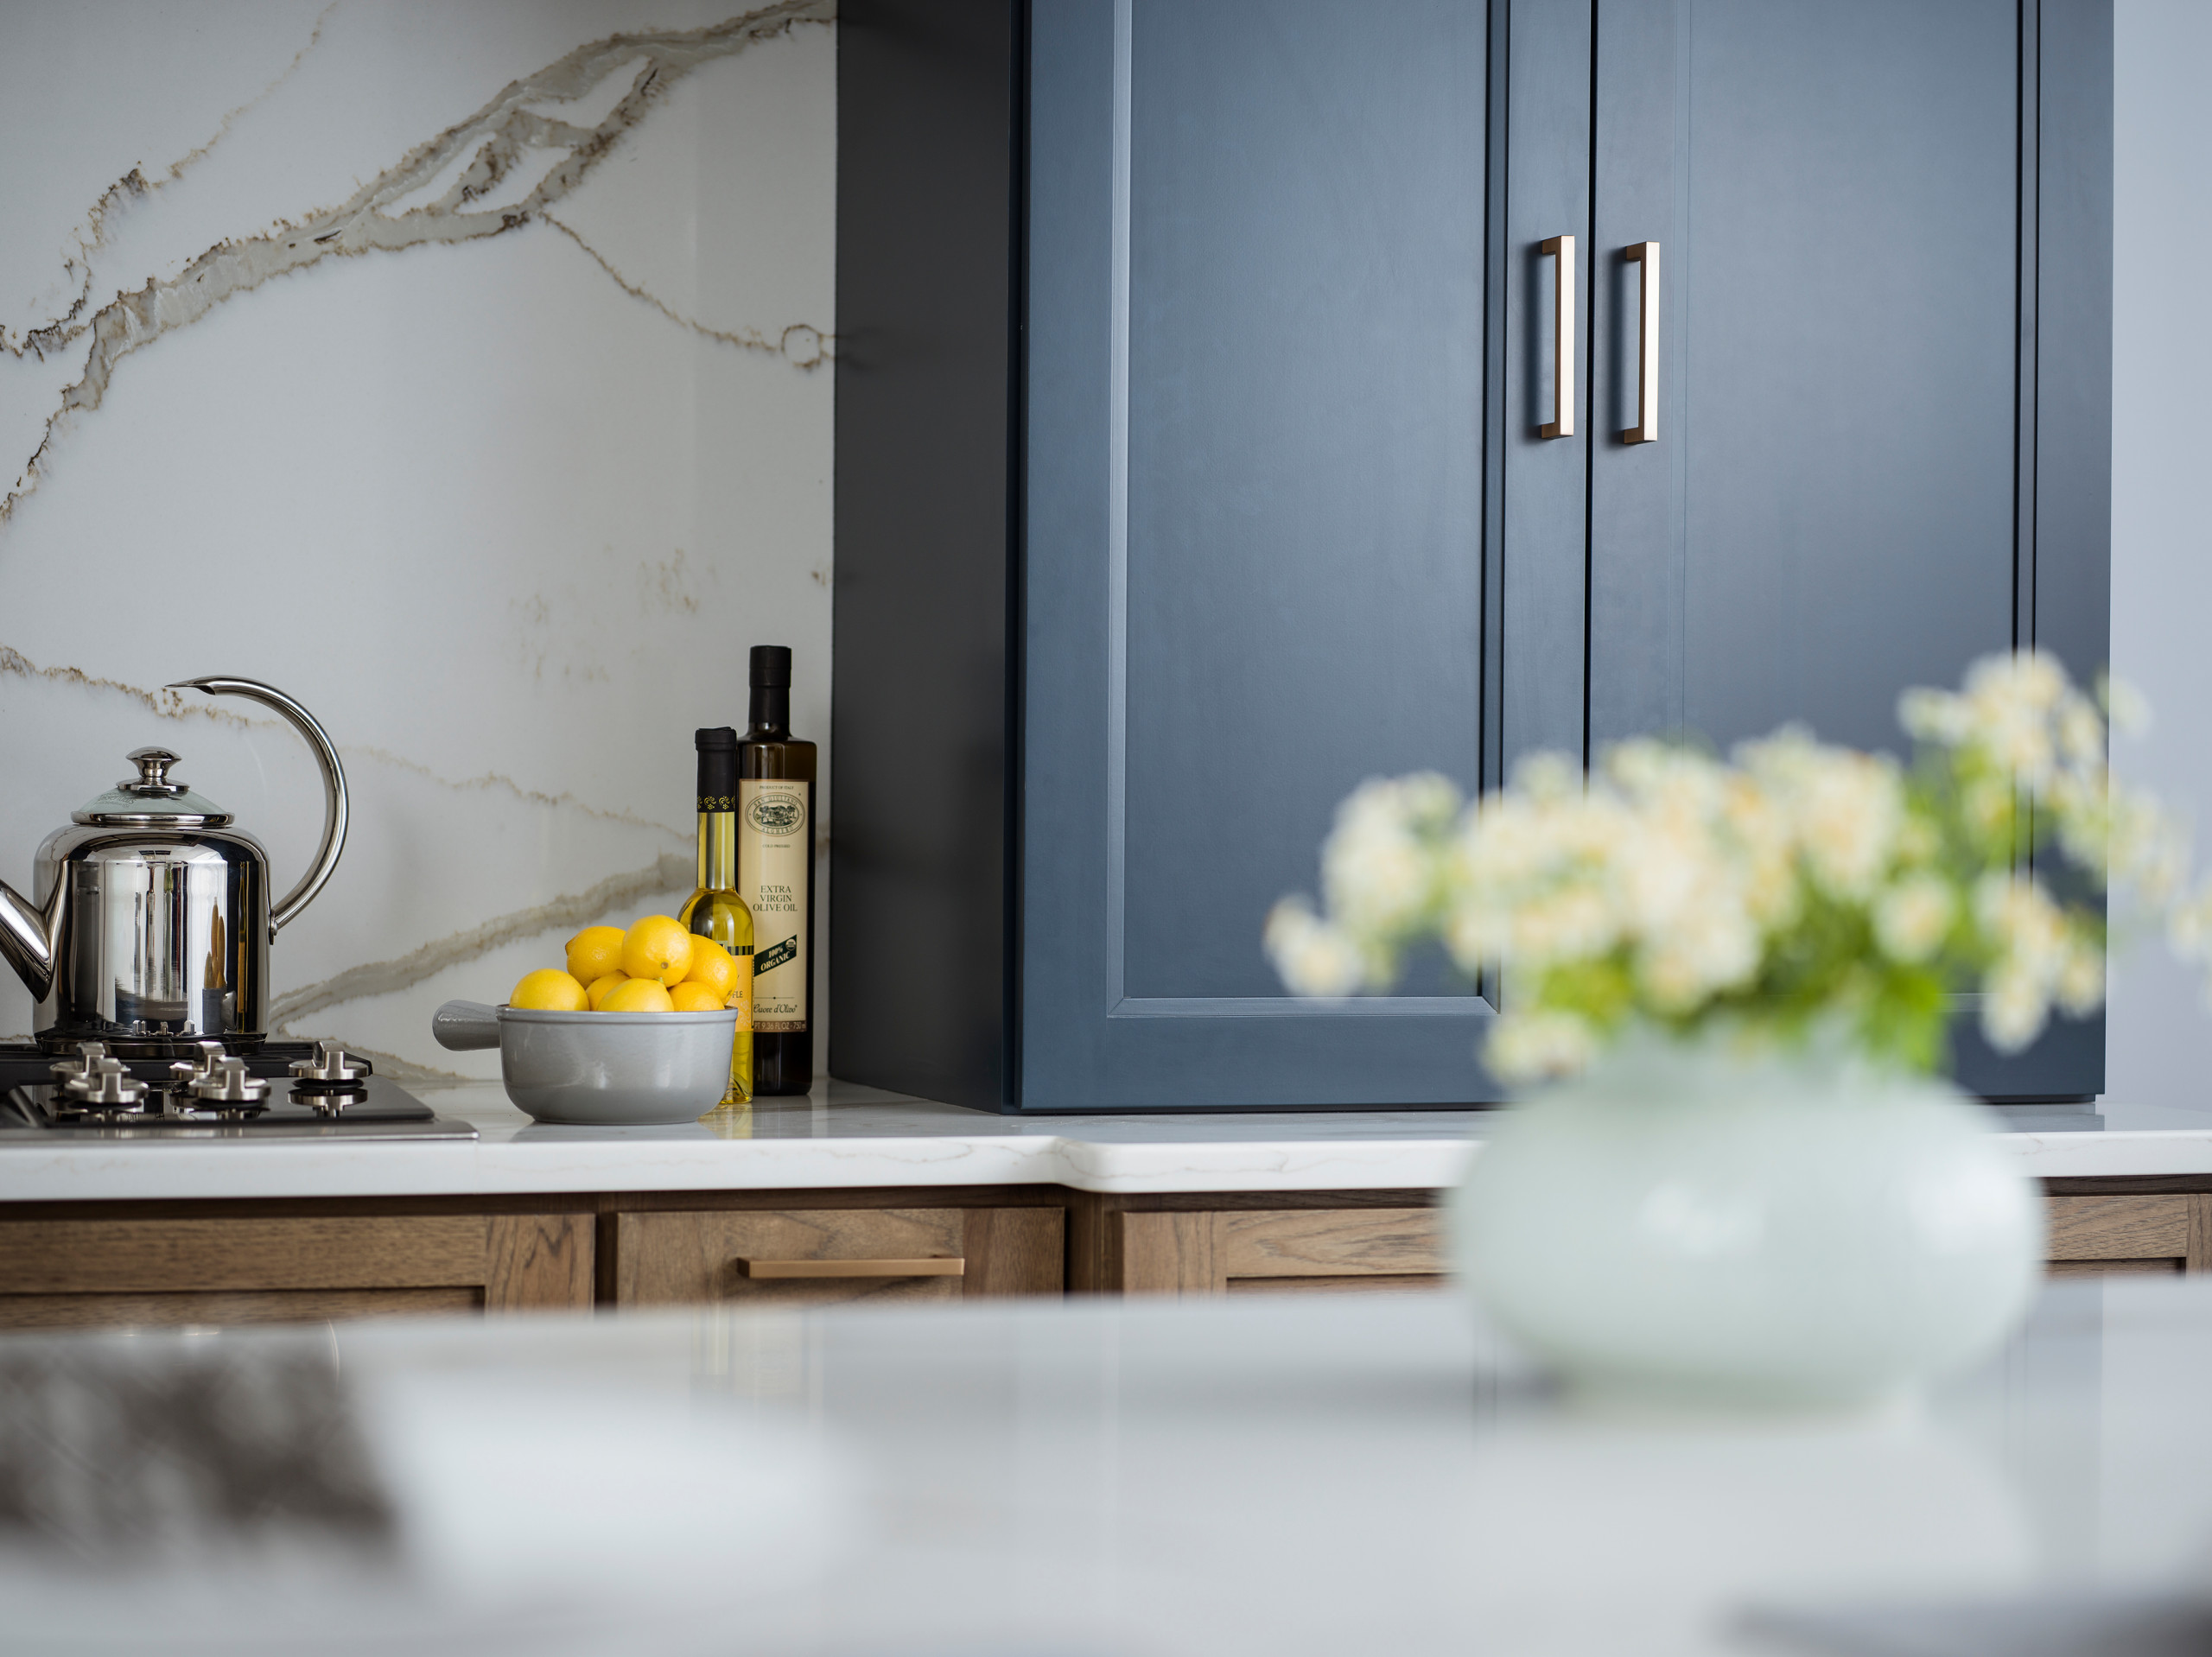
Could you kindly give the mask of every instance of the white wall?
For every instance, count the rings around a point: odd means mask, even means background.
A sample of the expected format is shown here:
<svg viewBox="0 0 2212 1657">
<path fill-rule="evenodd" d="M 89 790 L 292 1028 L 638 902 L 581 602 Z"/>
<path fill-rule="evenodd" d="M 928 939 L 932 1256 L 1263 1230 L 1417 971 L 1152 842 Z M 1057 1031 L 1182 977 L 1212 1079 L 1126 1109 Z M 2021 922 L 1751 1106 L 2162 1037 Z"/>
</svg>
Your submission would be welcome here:
<svg viewBox="0 0 2212 1657">
<path fill-rule="evenodd" d="M 2116 10 L 2113 582 L 2113 668 L 2148 695 L 2158 717 L 2146 740 L 2117 747 L 2120 771 L 2190 812 L 2198 828 L 2199 860 L 2212 860 L 2212 318 L 2203 297 L 2212 279 L 2212 127 L 2204 120 L 2212 79 L 2212 6 L 2202 0 L 2118 0 Z M 2113 969 L 2107 1096 L 2126 1103 L 2212 1109 L 2212 1022 L 2196 977 L 2174 964 L 2155 938 L 2145 938 Z"/>
<path fill-rule="evenodd" d="M 265 841 L 283 892 L 315 850 L 321 791 L 300 742 L 251 705 L 162 697 L 169 681 L 219 672 L 269 680 L 308 705 L 339 743 L 353 784 L 353 833 L 334 881 L 271 951 L 277 1027 L 342 1037 L 408 1066 L 497 1076 L 496 1055 L 448 1055 L 429 1039 L 429 1010 L 451 995 L 496 1000 L 582 924 L 672 908 L 690 888 L 695 726 L 745 722 L 747 646 L 792 645 L 798 733 L 827 742 L 830 685 L 835 154 L 835 26 L 813 21 L 742 44 L 715 25 L 747 10 L 735 0 L 12 0 L 0 10 L 0 878 L 26 887 L 39 839 L 125 773 L 128 749 L 158 742 L 184 757 L 176 772 Z M 150 282 L 153 297 L 93 407 L 80 390 L 101 347 L 88 319 L 118 320 Z M 469 200 L 447 192 L 487 143 L 527 127 L 534 136 L 505 179 Z M 254 283 L 249 278 L 345 218 L 333 255 Z M 29 1030 L 29 997 L 0 970 L 0 1035 Z M 543 212 L 528 194 L 551 166 L 582 168 Z M 623 105 L 650 57 L 661 69 L 649 103 Z M 197 308 L 200 270 L 229 297 Z"/>
</svg>

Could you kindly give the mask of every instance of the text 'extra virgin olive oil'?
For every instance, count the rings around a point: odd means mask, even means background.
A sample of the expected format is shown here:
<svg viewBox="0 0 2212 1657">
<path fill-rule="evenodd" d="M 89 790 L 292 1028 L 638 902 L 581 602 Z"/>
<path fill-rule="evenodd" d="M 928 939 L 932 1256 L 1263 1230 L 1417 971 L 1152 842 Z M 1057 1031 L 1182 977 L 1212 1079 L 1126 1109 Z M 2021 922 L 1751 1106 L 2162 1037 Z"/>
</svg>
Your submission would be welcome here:
<svg viewBox="0 0 2212 1657">
<path fill-rule="evenodd" d="M 721 1106 L 747 1104 L 753 1095 L 753 1019 L 755 935 L 753 917 L 740 891 L 738 846 L 740 821 L 737 733 L 725 727 L 697 730 L 696 886 L 677 918 L 693 934 L 711 938 L 734 957 L 739 971 L 726 1005 L 739 1011 L 728 1088 Z"/>
<path fill-rule="evenodd" d="M 791 651 L 785 646 L 754 646 L 751 651 L 749 727 L 737 746 L 739 889 L 752 914 L 755 930 L 753 1084 L 757 1095 L 804 1094 L 813 1080 L 814 801 L 817 764 L 816 744 L 791 737 L 789 721 Z"/>
</svg>

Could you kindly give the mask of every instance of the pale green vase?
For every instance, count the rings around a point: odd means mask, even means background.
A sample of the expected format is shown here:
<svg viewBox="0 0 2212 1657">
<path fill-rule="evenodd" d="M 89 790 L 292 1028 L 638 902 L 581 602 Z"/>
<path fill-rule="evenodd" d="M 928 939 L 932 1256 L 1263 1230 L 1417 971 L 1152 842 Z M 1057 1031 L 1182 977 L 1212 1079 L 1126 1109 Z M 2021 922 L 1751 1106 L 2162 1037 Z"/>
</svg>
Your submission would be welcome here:
<svg viewBox="0 0 2212 1657">
<path fill-rule="evenodd" d="M 1678 1044 L 1644 1035 L 1624 1043 L 1580 1079 L 1557 1085 L 1510 1114 L 1480 1150 L 1452 1204 L 1453 1246 L 1464 1281 L 1507 1331 L 1585 1394 L 1699 1405 L 1829 1408 L 1881 1406 L 1988 1352 L 2018 1324 L 2039 1280 L 2045 1227 L 2040 1194 L 1993 1133 L 1993 1114 L 1944 1082 L 1876 1070 L 1832 1043 L 1817 1055 L 1748 1057 L 1717 1039 Z"/>
</svg>

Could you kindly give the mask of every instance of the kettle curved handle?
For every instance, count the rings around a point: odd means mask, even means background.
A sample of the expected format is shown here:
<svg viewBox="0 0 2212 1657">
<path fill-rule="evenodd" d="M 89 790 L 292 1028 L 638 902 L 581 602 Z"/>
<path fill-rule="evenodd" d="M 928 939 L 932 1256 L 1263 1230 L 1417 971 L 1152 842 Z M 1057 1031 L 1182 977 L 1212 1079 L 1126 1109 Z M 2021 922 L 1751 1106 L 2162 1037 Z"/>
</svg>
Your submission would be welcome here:
<svg viewBox="0 0 2212 1657">
<path fill-rule="evenodd" d="M 279 689 L 259 682 L 225 676 L 206 676 L 163 687 L 169 689 L 198 689 L 212 695 L 234 695 L 259 702 L 281 714 L 308 742 L 320 765 L 324 789 L 326 814 L 321 844 L 311 867 L 290 892 L 271 907 L 270 923 L 270 939 L 314 899 L 334 873 L 343 848 L 347 827 L 348 799 L 344 772 L 334 745 L 317 721 L 303 706 Z"/>
</svg>

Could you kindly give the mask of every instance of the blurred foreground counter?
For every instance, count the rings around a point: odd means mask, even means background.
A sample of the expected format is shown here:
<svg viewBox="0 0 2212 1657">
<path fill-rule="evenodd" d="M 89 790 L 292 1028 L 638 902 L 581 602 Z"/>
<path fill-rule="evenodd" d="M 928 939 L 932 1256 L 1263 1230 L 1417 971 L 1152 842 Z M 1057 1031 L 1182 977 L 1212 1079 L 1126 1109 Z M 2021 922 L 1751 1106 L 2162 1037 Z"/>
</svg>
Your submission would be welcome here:
<svg viewBox="0 0 2212 1657">
<path fill-rule="evenodd" d="M 1980 1370 L 1874 1419 L 1588 1415 L 1555 1396 L 1452 1296 L 975 1305 L 929 1315 L 858 1307 L 361 1324 L 330 1331 L 0 1338 L 0 1588 L 20 1649 L 259 1652 L 329 1649 L 1002 1654 L 1675 1654 L 1796 1651 L 2129 1652 L 2131 1629 L 2208 1634 L 2195 1600 L 2212 1555 L 2212 1284 L 2116 1279 L 2053 1286 L 2025 1332 Z"/>
</svg>

